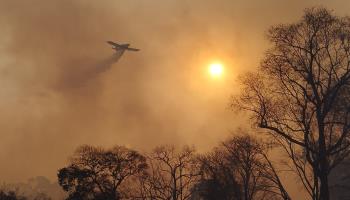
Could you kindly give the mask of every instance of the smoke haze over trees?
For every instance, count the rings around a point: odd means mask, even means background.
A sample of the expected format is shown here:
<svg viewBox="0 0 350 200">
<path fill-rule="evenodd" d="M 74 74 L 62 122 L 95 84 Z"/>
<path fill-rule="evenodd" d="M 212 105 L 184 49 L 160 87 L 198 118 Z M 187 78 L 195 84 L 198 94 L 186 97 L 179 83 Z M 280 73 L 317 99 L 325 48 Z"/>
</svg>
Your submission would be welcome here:
<svg viewBox="0 0 350 200">
<path fill-rule="evenodd" d="M 209 0 L 180 1 L 170 0 L 163 1 L 159 0 L 121 1 L 108 0 L 101 2 L 90 0 L 54 0 L 50 1 L 40 0 L 23 1 L 19 0 L 0 0 L 0 24 L 1 60 L 0 64 L 2 89 L 0 106 L 2 113 L 0 123 L 2 138 L 0 142 L 1 158 L 9 161 L 0 166 L 1 176 L 8 181 L 22 181 L 39 174 L 53 178 L 54 171 L 63 164 L 67 156 L 80 144 L 90 144 L 106 146 L 125 145 L 144 150 L 163 143 L 170 144 L 195 144 L 200 151 L 207 150 L 228 135 L 228 130 L 234 129 L 242 120 L 227 110 L 227 100 L 232 93 L 238 91 L 238 87 L 229 81 L 220 84 L 209 81 L 203 74 L 203 67 L 212 59 L 219 57 L 232 69 L 229 74 L 237 75 L 243 71 L 255 69 L 267 45 L 263 35 L 268 27 L 277 23 L 292 22 L 300 17 L 304 8 L 321 3 L 335 10 L 341 15 L 347 12 L 346 1 L 294 1 L 286 4 L 276 0 L 269 3 L 223 0 L 216 2 Z M 104 42 L 108 40 L 117 40 L 121 42 L 128 42 L 140 48 L 142 53 L 125 55 L 105 73 L 94 73 L 97 66 L 110 58 L 114 51 Z M 30 166 L 30 170 L 25 171 L 21 170 L 21 165 Z M 12 146 L 21 146 L 19 151 Z M 226 77 L 230 81 L 234 77 Z M 37 164 L 45 161 L 45 165 Z"/>
<path fill-rule="evenodd" d="M 349 87 L 349 17 L 350 3 L 345 0 L 299 0 L 287 2 L 276 0 L 261 1 L 203 0 L 104 0 L 50 0 L 0 0 L 0 111 L 0 162 L 0 181 L 4 183 L 0 197 L 11 199 L 61 199 L 65 198 L 110 199 L 267 199 L 300 199 L 329 200 L 328 196 L 347 199 L 348 175 L 345 170 L 349 152 Z M 121 58 L 106 44 L 108 39 L 142 49 L 136 53 L 125 53 Z M 222 79 L 213 79 L 207 75 L 208 64 L 219 59 L 226 67 Z M 236 96 L 235 108 L 239 107 L 246 112 L 231 112 L 230 108 L 230 95 Z M 229 135 L 238 127 L 249 130 L 241 135 Z M 246 77 L 241 84 L 233 82 L 238 76 Z M 321 5 L 328 9 L 311 7 Z"/>
</svg>

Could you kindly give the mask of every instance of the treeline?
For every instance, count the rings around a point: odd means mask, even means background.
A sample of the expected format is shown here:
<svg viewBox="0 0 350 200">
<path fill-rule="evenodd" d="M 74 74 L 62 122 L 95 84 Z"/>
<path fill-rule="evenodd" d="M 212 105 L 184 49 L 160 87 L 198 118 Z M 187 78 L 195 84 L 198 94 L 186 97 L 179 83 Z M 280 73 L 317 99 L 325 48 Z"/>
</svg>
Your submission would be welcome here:
<svg viewBox="0 0 350 200">
<path fill-rule="evenodd" d="M 57 182 L 52 182 L 47 178 L 42 176 L 38 176 L 29 179 L 25 182 L 11 183 L 4 183 L 0 184 L 0 200 L 16 200 L 14 199 L 23 200 L 61 200 L 65 199 L 66 194 L 58 184 Z"/>
<path fill-rule="evenodd" d="M 158 146 L 152 152 L 142 154 L 134 150 L 121 146 L 116 146 L 110 149 L 85 145 L 78 148 L 72 156 L 69 165 L 59 170 L 58 175 L 59 183 L 68 194 L 68 200 L 83 199 L 106 200 L 129 199 L 189 200 L 194 199 L 212 200 L 216 199 L 229 200 L 240 199 L 245 200 L 262 199 L 290 199 L 279 177 L 278 172 L 269 158 L 270 145 L 249 135 L 243 135 L 232 137 L 223 142 L 212 151 L 206 154 L 198 154 L 193 147 L 186 146 L 178 149 L 173 146 Z"/>
<path fill-rule="evenodd" d="M 52 200 L 47 194 L 43 193 L 38 193 L 34 196 L 27 196 L 19 193 L 18 191 L 14 190 L 1 190 L 0 193 L 0 200 Z"/>
</svg>

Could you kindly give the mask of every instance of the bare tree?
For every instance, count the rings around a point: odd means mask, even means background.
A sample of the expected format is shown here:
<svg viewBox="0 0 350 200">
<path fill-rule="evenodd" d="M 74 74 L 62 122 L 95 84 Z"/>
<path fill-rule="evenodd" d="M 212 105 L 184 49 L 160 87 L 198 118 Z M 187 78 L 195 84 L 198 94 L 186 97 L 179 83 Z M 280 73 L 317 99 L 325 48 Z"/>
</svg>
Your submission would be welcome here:
<svg viewBox="0 0 350 200">
<path fill-rule="evenodd" d="M 242 188 L 242 199 L 247 200 L 251 200 L 256 199 L 258 195 L 260 199 L 265 199 L 265 192 L 268 188 L 268 184 L 264 178 L 262 170 L 264 166 L 261 147 L 254 139 L 249 136 L 239 136 L 237 137 L 233 137 L 223 142 L 223 146 L 227 153 L 227 159 L 235 166 L 237 177 Z"/>
<path fill-rule="evenodd" d="M 251 111 L 252 117 L 260 128 L 267 130 L 271 135 L 287 152 L 296 171 L 310 196 L 314 199 L 329 200 L 328 176 L 332 169 L 349 154 L 349 136 L 350 126 L 349 122 L 350 106 L 349 90 L 350 78 L 350 19 L 346 17 L 342 18 L 335 16 L 329 11 L 323 8 L 307 8 L 302 19 L 296 23 L 272 27 L 268 33 L 268 37 L 273 46 L 267 53 L 261 65 L 261 72 L 248 74 L 242 81 L 244 88 L 241 95 L 234 99 L 233 106 L 245 110 Z"/>
<path fill-rule="evenodd" d="M 201 184 L 199 190 L 205 200 L 221 198 L 218 199 L 229 200 L 278 199 L 291 200 L 279 177 L 279 173 L 268 156 L 268 151 L 272 148 L 266 143 L 257 139 L 247 134 L 230 137 L 217 147 L 213 151 L 206 155 L 201 157 L 202 183 L 208 183 L 205 185 Z M 212 196 L 213 193 L 217 196 Z M 215 183 L 214 186 L 210 184 Z"/>
<path fill-rule="evenodd" d="M 193 189 L 195 190 L 195 195 L 193 199 L 213 200 L 217 199 L 226 200 L 240 200 L 242 195 L 241 186 L 238 182 L 236 175 L 236 165 L 231 162 L 228 158 L 226 150 L 221 147 L 217 147 L 212 151 L 199 157 L 201 165 L 201 180 L 197 183 Z"/>
<path fill-rule="evenodd" d="M 78 148 L 74 155 L 72 157 L 69 166 L 64 168 L 60 169 L 58 175 L 59 183 L 65 191 L 69 191 L 69 195 L 68 199 L 93 199 L 116 200 L 121 199 L 123 196 L 120 190 L 121 185 L 129 178 L 143 173 L 147 169 L 146 158 L 137 152 L 121 146 L 115 146 L 114 148 L 107 150 L 86 145 Z"/>
<path fill-rule="evenodd" d="M 197 168 L 197 161 L 195 157 L 195 149 L 187 146 L 183 147 L 184 149 L 178 150 L 173 146 L 161 146 L 154 149 L 154 150 L 149 157 L 149 165 L 148 176 L 143 179 L 141 184 L 142 188 L 143 199 L 177 200 L 186 200 L 190 198 L 191 194 L 191 189 L 193 185 L 196 181 L 198 177 Z"/>
<path fill-rule="evenodd" d="M 226 150 L 228 158 L 232 164 L 236 166 L 237 177 L 242 188 L 242 195 L 244 200 L 263 199 L 270 199 L 277 198 L 278 195 L 284 199 L 290 199 L 280 179 L 277 171 L 268 157 L 267 153 L 270 148 L 267 144 L 260 140 L 258 140 L 246 133 L 241 136 L 235 136 L 223 142 L 223 146 Z"/>
</svg>

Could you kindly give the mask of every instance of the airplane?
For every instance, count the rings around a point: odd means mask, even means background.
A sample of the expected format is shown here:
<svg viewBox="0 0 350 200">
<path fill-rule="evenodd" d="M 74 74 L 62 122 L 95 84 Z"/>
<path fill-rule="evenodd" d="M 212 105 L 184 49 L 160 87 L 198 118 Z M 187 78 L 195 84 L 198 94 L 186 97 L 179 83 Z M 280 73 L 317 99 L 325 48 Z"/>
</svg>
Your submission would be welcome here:
<svg viewBox="0 0 350 200">
<path fill-rule="evenodd" d="M 125 50 L 132 51 L 138 51 L 141 49 L 132 48 L 128 47 L 131 45 L 129 44 L 118 44 L 114 42 L 110 41 L 107 41 L 108 44 L 112 45 L 112 49 L 115 49 L 117 53 L 119 53 L 123 54 Z"/>
</svg>

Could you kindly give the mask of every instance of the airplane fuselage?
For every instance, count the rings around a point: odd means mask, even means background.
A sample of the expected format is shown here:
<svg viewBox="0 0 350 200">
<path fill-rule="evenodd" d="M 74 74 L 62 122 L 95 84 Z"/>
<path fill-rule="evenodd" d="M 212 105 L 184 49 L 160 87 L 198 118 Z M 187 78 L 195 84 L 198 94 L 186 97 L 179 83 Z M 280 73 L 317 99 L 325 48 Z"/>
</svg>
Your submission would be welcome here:
<svg viewBox="0 0 350 200">
<path fill-rule="evenodd" d="M 111 48 L 116 49 L 126 49 L 131 45 L 129 44 L 118 44 L 116 45 L 115 45 Z"/>
<path fill-rule="evenodd" d="M 107 41 L 108 44 L 112 45 L 112 49 L 115 49 L 117 51 L 126 51 L 124 50 L 133 51 L 139 51 L 139 49 L 132 48 L 128 47 L 131 45 L 129 44 L 118 44 L 114 42 L 110 41 Z"/>
</svg>

